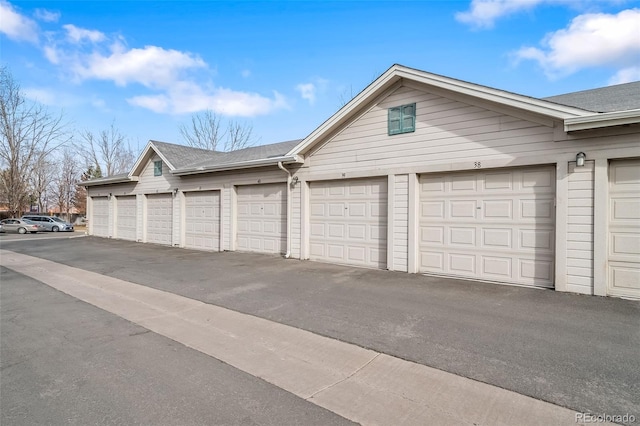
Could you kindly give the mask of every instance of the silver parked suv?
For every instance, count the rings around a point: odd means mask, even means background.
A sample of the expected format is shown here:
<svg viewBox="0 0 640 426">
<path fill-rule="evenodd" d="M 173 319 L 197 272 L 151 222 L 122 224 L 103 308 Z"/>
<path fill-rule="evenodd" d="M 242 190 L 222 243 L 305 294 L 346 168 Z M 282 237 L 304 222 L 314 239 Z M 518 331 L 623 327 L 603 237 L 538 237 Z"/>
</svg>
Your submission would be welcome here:
<svg viewBox="0 0 640 426">
<path fill-rule="evenodd" d="M 30 220 L 43 227 L 45 230 L 55 232 L 62 231 L 66 231 L 73 232 L 74 228 L 72 224 L 64 221 L 58 217 L 48 216 L 30 215 L 26 215 L 21 217 L 23 219 Z"/>
</svg>

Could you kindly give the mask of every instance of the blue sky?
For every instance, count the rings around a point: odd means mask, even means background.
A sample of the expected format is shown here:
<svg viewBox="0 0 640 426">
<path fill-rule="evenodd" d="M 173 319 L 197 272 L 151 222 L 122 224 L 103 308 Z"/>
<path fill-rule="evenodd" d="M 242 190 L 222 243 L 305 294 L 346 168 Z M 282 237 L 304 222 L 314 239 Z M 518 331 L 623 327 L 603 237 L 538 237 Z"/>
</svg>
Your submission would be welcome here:
<svg viewBox="0 0 640 426">
<path fill-rule="evenodd" d="M 252 124 L 257 145 L 303 138 L 394 63 L 526 95 L 540 97 L 640 80 L 640 0 L 506 0 L 374 2 L 308 1 L 273 2 L 173 1 L 0 1 L 0 62 L 8 67 L 26 95 L 57 111 L 60 107 L 75 129 L 97 131 L 105 129 L 113 122 L 129 138 L 135 150 L 142 149 L 149 139 L 181 143 L 178 125 L 189 121 L 192 114 L 211 109 L 222 117 Z"/>
</svg>

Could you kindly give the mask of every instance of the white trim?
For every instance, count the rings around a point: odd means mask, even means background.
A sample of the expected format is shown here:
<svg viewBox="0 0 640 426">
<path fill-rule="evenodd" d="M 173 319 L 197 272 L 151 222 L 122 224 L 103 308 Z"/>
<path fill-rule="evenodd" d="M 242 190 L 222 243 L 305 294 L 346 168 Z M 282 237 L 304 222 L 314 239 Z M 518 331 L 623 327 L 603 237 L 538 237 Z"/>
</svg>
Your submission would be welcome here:
<svg viewBox="0 0 640 426">
<path fill-rule="evenodd" d="M 408 256 L 407 263 L 408 273 L 418 273 L 419 269 L 419 231 L 420 233 L 419 224 L 419 178 L 416 173 L 410 173 L 408 176 L 408 229 Z"/>
<path fill-rule="evenodd" d="M 568 206 L 569 180 L 569 163 L 565 161 L 559 161 L 556 165 L 555 211 L 555 275 L 554 286 L 556 291 L 568 291 L 567 286 L 567 250 L 568 220 L 569 210 Z"/>
<path fill-rule="evenodd" d="M 608 188 L 609 184 L 608 169 L 609 161 L 604 158 L 595 160 L 594 179 L 594 221 L 593 236 L 594 282 L 593 295 L 607 296 L 607 283 L 608 279 L 607 275 L 608 249 Z"/>
<path fill-rule="evenodd" d="M 395 198 L 395 175 L 391 174 L 387 176 L 387 250 L 386 269 L 392 271 L 396 270 L 394 263 L 394 232 L 395 216 L 394 212 Z"/>
<path fill-rule="evenodd" d="M 568 132 L 592 129 L 633 124 L 640 123 L 640 109 L 634 109 L 636 110 L 620 111 L 594 114 L 586 116 L 574 117 L 565 119 L 564 124 L 564 131 Z"/>
<path fill-rule="evenodd" d="M 270 166 L 276 166 L 280 163 L 287 164 L 303 164 L 304 162 L 301 156 L 296 155 L 292 156 L 282 156 L 264 159 L 237 162 L 218 165 L 183 168 L 171 171 L 172 174 L 176 176 L 192 175 L 197 174 L 223 171 L 238 170 L 257 167 Z"/>
</svg>

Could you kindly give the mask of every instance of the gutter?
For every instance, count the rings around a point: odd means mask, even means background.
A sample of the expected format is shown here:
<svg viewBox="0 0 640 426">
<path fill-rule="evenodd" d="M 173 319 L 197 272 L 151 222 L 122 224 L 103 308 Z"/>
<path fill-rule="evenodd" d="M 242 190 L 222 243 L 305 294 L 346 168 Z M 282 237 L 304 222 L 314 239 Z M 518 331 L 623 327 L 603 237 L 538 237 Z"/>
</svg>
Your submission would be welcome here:
<svg viewBox="0 0 640 426">
<path fill-rule="evenodd" d="M 174 175 L 180 176 L 223 171 L 228 171 L 258 167 L 288 163 L 287 164 L 297 163 L 301 164 L 304 162 L 300 156 L 296 155 L 292 155 L 288 156 L 281 156 L 264 159 L 245 161 L 208 166 L 194 167 L 179 169 L 170 172 Z"/>
<path fill-rule="evenodd" d="M 600 113 L 587 116 L 568 118 L 564 120 L 564 128 L 565 132 L 594 129 L 608 127 L 635 124 L 640 123 L 640 109 L 636 109 L 632 110 L 612 112 L 608 113 Z"/>
<path fill-rule="evenodd" d="M 286 228 L 287 228 L 286 251 L 285 256 L 284 254 L 285 259 L 289 259 L 291 254 L 291 208 L 292 204 L 291 199 L 292 188 L 291 190 L 292 177 L 291 172 L 285 168 L 282 161 L 279 161 L 277 164 L 280 169 L 287 173 L 287 215 L 286 219 L 287 223 Z"/>
<path fill-rule="evenodd" d="M 77 185 L 86 187 L 102 185 L 124 183 L 135 182 L 139 180 L 137 176 L 132 177 L 124 176 L 125 177 L 120 177 L 106 178 L 98 180 L 91 180 L 82 182 L 78 182 Z"/>
</svg>

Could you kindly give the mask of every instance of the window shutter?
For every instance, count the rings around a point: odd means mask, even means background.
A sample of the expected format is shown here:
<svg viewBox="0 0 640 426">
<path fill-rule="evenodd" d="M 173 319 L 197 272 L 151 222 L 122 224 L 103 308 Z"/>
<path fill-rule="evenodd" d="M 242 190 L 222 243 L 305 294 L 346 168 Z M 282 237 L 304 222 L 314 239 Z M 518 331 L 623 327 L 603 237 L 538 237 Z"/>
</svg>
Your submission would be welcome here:
<svg viewBox="0 0 640 426">
<path fill-rule="evenodd" d="M 388 134 L 390 135 L 397 134 L 402 132 L 402 107 L 395 107 L 388 110 Z"/>
<path fill-rule="evenodd" d="M 402 107 L 402 132 L 411 132 L 415 131 L 415 104 L 410 104 L 412 105 L 407 105 Z"/>
</svg>

